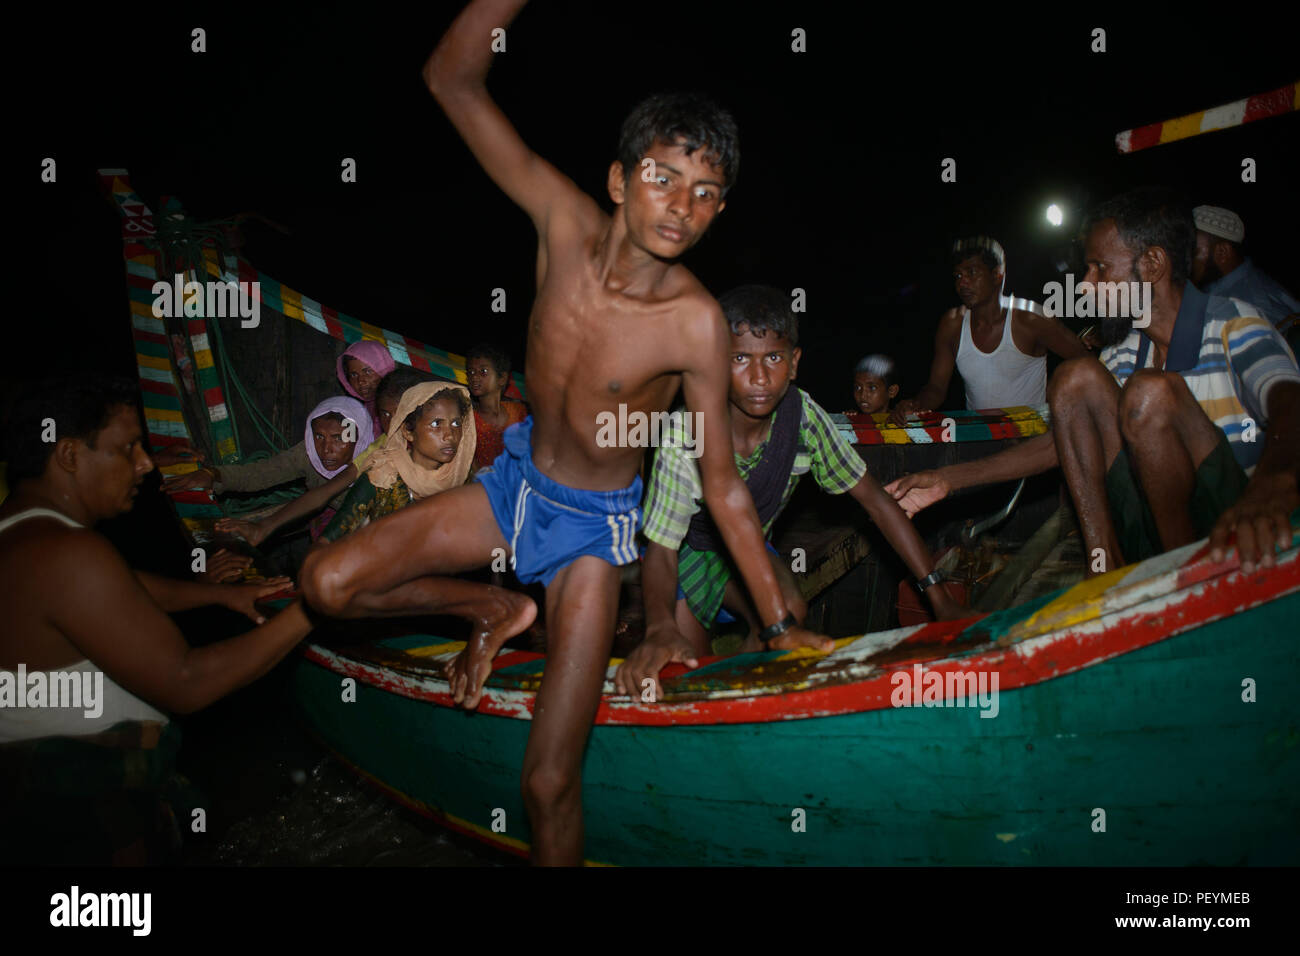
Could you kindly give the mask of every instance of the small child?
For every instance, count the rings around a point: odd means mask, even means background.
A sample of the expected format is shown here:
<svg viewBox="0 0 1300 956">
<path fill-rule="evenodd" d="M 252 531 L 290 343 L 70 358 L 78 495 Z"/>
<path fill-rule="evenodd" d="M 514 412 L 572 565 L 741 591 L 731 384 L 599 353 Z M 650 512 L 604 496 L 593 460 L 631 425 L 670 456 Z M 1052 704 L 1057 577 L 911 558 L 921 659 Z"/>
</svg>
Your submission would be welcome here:
<svg viewBox="0 0 1300 956">
<path fill-rule="evenodd" d="M 510 378 L 511 364 L 508 355 L 501 349 L 489 343 L 479 343 L 467 352 L 467 383 L 474 407 L 474 417 L 478 441 L 474 459 L 475 470 L 489 467 L 504 450 L 504 432 L 510 426 L 521 422 L 528 416 L 528 407 L 524 402 L 505 397 L 511 384 Z"/>
<path fill-rule="evenodd" d="M 891 357 L 881 354 L 872 354 L 861 359 L 854 370 L 853 396 L 857 410 L 866 415 L 888 412 L 892 401 L 897 397 L 899 390 L 895 361 Z"/>
</svg>

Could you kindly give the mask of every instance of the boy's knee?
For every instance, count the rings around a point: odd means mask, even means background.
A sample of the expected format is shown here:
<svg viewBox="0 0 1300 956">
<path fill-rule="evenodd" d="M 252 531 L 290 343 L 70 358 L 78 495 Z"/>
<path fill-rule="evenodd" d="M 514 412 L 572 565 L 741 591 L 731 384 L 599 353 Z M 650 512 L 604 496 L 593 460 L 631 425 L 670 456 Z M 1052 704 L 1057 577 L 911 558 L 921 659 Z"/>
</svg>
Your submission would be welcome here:
<svg viewBox="0 0 1300 956">
<path fill-rule="evenodd" d="M 346 609 L 350 595 L 345 585 L 344 577 L 328 549 L 318 548 L 308 553 L 299 574 L 299 584 L 305 600 L 310 606 L 329 616 L 342 617 Z"/>
<path fill-rule="evenodd" d="M 1092 356 L 1068 359 L 1059 366 L 1048 382 L 1047 397 L 1055 417 L 1058 406 L 1071 407 L 1084 402 L 1102 393 L 1113 380 L 1104 366 Z"/>
<path fill-rule="evenodd" d="M 525 768 L 522 781 L 522 794 L 526 804 L 531 808 L 545 811 L 556 807 L 577 793 L 579 782 L 578 775 L 552 765 L 539 764 L 535 766 Z"/>
</svg>

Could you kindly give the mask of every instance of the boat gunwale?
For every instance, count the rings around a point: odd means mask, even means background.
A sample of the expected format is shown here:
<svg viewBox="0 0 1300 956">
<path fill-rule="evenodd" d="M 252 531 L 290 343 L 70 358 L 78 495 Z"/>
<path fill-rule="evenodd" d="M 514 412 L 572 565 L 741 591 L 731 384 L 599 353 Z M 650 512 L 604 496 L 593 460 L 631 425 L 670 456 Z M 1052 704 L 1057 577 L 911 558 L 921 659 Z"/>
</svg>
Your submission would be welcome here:
<svg viewBox="0 0 1300 956">
<path fill-rule="evenodd" d="M 1217 565 L 1203 558 L 1204 541 L 1110 573 L 1123 576 L 1089 599 L 1063 602 L 1071 594 L 1097 585 L 1098 577 L 1068 590 L 997 637 L 939 658 L 894 660 L 882 668 L 868 658 L 913 641 L 919 649 L 939 643 L 957 649 L 956 636 L 977 628 L 986 617 L 903 628 L 854 638 L 828 656 L 806 651 L 795 655 L 816 664 L 831 661 L 867 637 L 875 638 L 864 658 L 836 661 L 836 668 L 811 671 L 798 683 L 723 689 L 685 700 L 670 693 L 661 702 L 643 702 L 613 694 L 608 676 L 594 723 L 602 726 L 645 726 L 756 723 L 835 716 L 892 708 L 900 671 L 940 674 L 946 701 L 947 673 L 997 672 L 1000 692 L 1063 676 L 1300 591 L 1300 559 L 1295 541 L 1272 568 L 1242 573 L 1234 555 Z M 302 652 L 308 661 L 381 690 L 446 707 L 455 707 L 446 679 L 416 676 L 395 668 L 348 657 L 346 652 L 309 643 Z M 488 683 L 477 712 L 516 719 L 531 719 L 536 690 L 496 687 Z M 1031 634 L 1035 618 L 1048 629 Z M 1180 563 L 1188 553 L 1201 560 Z M 954 706 L 977 706 L 964 700 Z M 1059 604 L 1056 614 L 1043 615 Z"/>
</svg>

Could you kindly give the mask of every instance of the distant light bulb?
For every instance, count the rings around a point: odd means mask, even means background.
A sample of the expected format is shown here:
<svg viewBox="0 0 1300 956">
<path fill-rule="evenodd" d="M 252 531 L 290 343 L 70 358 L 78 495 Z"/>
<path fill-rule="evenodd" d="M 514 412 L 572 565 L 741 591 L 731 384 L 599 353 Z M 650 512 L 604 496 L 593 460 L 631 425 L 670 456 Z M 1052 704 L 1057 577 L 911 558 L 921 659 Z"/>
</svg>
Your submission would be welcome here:
<svg viewBox="0 0 1300 956">
<path fill-rule="evenodd" d="M 1050 204 L 1046 210 L 1046 217 L 1048 222 L 1055 227 L 1059 227 L 1063 221 L 1063 213 L 1059 206 L 1055 204 Z"/>
</svg>

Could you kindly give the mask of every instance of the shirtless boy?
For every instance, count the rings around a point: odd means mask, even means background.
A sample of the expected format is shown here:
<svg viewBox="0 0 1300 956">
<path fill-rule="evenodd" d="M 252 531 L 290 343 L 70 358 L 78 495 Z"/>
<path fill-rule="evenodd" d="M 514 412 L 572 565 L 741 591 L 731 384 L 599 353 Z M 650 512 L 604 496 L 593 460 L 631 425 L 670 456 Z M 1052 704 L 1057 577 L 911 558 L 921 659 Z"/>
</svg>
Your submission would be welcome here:
<svg viewBox="0 0 1300 956">
<path fill-rule="evenodd" d="M 526 597 L 480 584 L 430 576 L 482 567 L 503 551 L 512 557 L 520 581 L 545 584 L 548 664 L 537 696 L 522 774 L 522 791 L 532 826 L 535 862 L 578 864 L 582 862 L 581 763 L 587 735 L 597 710 L 614 631 L 621 566 L 635 560 L 644 447 L 603 447 L 598 442 L 600 413 L 639 415 L 666 411 L 680 386 L 690 409 L 703 415 L 700 464 L 705 501 L 718 524 L 774 647 L 833 647 L 830 640 L 797 627 L 766 556 L 757 514 L 732 459 L 727 410 L 729 330 L 717 303 L 677 259 L 698 241 L 721 210 L 738 165 L 735 127 L 729 116 L 697 96 L 655 97 L 641 104 L 625 122 L 618 158 L 608 169 L 607 189 L 616 209 L 610 217 L 569 179 L 528 148 L 486 91 L 492 30 L 509 25 L 526 0 L 474 0 L 454 22 L 424 68 L 427 85 L 488 175 L 531 217 L 538 234 L 537 295 L 529 323 L 525 376 L 533 417 L 507 431 L 505 453 L 473 483 L 408 507 L 309 557 L 301 578 L 310 604 L 338 617 L 448 612 L 476 619 L 479 627 L 448 672 L 455 701 L 476 708 L 494 656 L 505 641 L 531 624 L 536 608 Z"/>
</svg>

